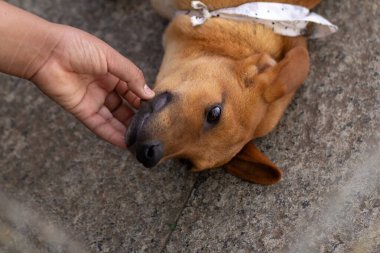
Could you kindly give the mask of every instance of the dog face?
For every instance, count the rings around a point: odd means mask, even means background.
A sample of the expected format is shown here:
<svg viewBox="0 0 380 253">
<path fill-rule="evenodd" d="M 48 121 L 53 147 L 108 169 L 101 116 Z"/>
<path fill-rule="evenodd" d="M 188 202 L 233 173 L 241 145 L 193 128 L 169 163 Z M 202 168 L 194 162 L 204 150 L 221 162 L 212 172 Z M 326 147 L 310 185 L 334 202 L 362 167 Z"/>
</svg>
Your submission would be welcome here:
<svg viewBox="0 0 380 253">
<path fill-rule="evenodd" d="M 156 96 L 153 100 L 144 103 L 130 124 L 126 137 L 128 147 L 146 167 L 151 167 L 164 160 L 172 158 L 184 158 L 192 162 L 194 171 L 225 165 L 226 171 L 247 181 L 262 184 L 274 184 L 281 179 L 282 171 L 254 146 L 252 139 L 266 135 L 277 125 L 292 97 L 307 77 L 309 62 L 306 41 L 303 37 L 291 38 L 283 38 L 266 29 L 243 22 L 233 22 L 218 19 L 210 20 L 199 28 L 192 27 L 189 18 L 181 15 L 173 19 L 164 36 L 165 55 L 155 87 Z M 151 0 L 155 8 L 163 15 L 169 17 L 174 9 L 189 10 L 191 0 Z M 229 6 L 234 6 L 250 1 L 246 0 L 204 0 L 205 4 L 217 9 Z M 310 8 L 316 5 L 320 0 L 304 1 L 283 0 L 279 2 L 298 4 Z"/>
<path fill-rule="evenodd" d="M 252 123 L 251 110 L 247 110 L 248 105 L 247 101 L 248 97 L 245 92 L 247 88 L 237 77 L 236 68 L 233 61 L 219 57 L 202 57 L 188 62 L 172 74 L 163 78 L 156 86 L 155 90 L 157 95 L 155 99 L 145 104 L 136 116 L 131 126 L 128 138 L 129 145 L 136 146 L 137 158 L 146 166 L 154 165 L 160 160 L 176 157 L 184 158 L 190 160 L 197 170 L 219 166 L 231 160 L 251 138 L 251 133 L 245 130 Z M 149 149 L 153 157 L 151 158 L 145 149 Z M 161 153 L 156 157 L 157 152 Z"/>
<path fill-rule="evenodd" d="M 268 104 L 262 97 L 268 82 L 273 79 L 268 71 L 277 64 L 269 55 L 257 54 L 242 60 L 236 60 L 214 56 L 204 56 L 182 62 L 181 67 L 160 79 L 155 88 L 157 96 L 152 101 L 144 103 L 135 117 L 129 129 L 127 138 L 128 144 L 136 154 L 138 160 L 148 167 L 154 166 L 160 161 L 170 158 L 184 158 L 191 161 L 197 171 L 209 168 L 213 168 L 227 163 L 253 138 L 256 130 L 265 116 Z"/>
<path fill-rule="evenodd" d="M 151 167 L 164 160 L 171 158 L 184 158 L 190 160 L 194 166 L 193 170 L 198 171 L 226 164 L 227 171 L 243 179 L 260 184 L 272 184 L 278 182 L 281 178 L 282 172 L 250 142 L 253 138 L 264 136 L 276 126 L 295 92 L 307 76 L 309 63 L 307 50 L 301 45 L 290 50 L 282 60 L 278 63 L 267 54 L 256 54 L 241 60 L 205 55 L 180 61 L 173 61 L 163 67 L 155 89 L 157 95 L 153 100 L 144 103 L 132 121 L 127 133 L 127 145 L 136 155 L 137 159 L 147 167 Z"/>
<path fill-rule="evenodd" d="M 273 184 L 281 179 L 281 171 L 250 142 L 254 138 L 264 136 L 276 126 L 295 92 L 307 77 L 309 63 L 305 40 L 301 38 L 286 41 L 271 37 L 259 30 L 262 36 L 256 38 L 258 46 L 256 50 L 236 51 L 235 43 L 227 43 L 234 38 L 217 40 L 216 37 L 224 38 L 224 29 L 215 30 L 217 26 L 208 23 L 195 33 L 185 18 L 178 18 L 175 25 L 169 27 L 165 37 L 165 56 L 155 86 L 156 97 L 150 101 L 144 102 L 130 124 L 127 134 L 127 145 L 141 163 L 150 168 L 161 161 L 172 158 L 183 158 L 192 162 L 194 171 L 217 167 L 226 164 L 227 171 L 248 181 L 264 184 Z M 213 32 L 210 41 L 197 36 Z M 268 47 L 278 62 L 267 53 L 257 53 L 267 51 Z M 222 45 L 220 41 L 227 41 Z M 185 33 L 180 29 L 186 29 Z"/>
</svg>

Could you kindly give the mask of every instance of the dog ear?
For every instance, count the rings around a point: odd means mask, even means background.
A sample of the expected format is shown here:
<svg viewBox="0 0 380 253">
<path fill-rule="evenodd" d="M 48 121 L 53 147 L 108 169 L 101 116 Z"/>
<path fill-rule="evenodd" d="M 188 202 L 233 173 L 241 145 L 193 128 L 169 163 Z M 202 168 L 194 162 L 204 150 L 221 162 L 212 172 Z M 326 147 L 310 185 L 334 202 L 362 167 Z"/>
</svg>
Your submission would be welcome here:
<svg viewBox="0 0 380 253">
<path fill-rule="evenodd" d="M 306 46 L 301 44 L 291 48 L 282 60 L 272 67 L 267 69 L 256 77 L 255 82 L 260 86 L 258 91 L 261 95 L 262 101 L 268 105 L 265 116 L 257 127 L 255 131 L 254 137 L 260 137 L 265 135 L 271 131 L 276 126 L 295 93 L 305 80 L 307 76 L 309 68 L 309 58 Z"/>
<path fill-rule="evenodd" d="M 256 54 L 239 61 L 237 65 L 237 71 L 239 76 L 243 81 L 246 87 L 249 87 L 256 83 L 265 86 L 260 88 L 263 92 L 263 97 L 267 103 L 272 103 L 285 96 L 293 93 L 300 87 L 307 77 L 309 69 L 309 55 L 306 46 L 295 46 L 287 52 L 284 58 L 280 62 L 276 62 L 270 55 L 265 53 L 261 54 Z"/>
<path fill-rule="evenodd" d="M 231 160 L 225 167 L 227 172 L 244 180 L 255 183 L 265 185 L 271 185 L 276 183 L 280 181 L 282 177 L 283 172 L 275 165 L 262 153 L 259 150 L 251 141 L 240 151 L 240 153 Z"/>
<path fill-rule="evenodd" d="M 275 66 L 278 63 L 268 54 L 265 53 L 261 54 L 256 54 L 243 59 L 238 61 L 236 65 L 236 70 L 239 77 L 243 82 L 245 87 L 251 87 L 254 83 L 254 78 L 258 75 Z"/>
<path fill-rule="evenodd" d="M 281 61 L 275 66 L 265 71 L 264 70 L 265 79 L 270 81 L 268 82 L 264 90 L 263 96 L 267 103 L 272 103 L 288 95 L 292 94 L 302 85 L 306 78 L 308 74 L 309 68 L 309 57 L 308 52 L 306 48 L 302 46 L 297 46 L 289 51 Z"/>
</svg>

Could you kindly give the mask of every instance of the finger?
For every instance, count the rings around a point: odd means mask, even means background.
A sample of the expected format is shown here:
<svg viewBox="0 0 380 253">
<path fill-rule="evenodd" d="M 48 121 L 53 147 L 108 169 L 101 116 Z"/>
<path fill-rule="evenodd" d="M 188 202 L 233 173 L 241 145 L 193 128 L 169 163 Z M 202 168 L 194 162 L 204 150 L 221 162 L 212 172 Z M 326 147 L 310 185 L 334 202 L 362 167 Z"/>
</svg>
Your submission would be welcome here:
<svg viewBox="0 0 380 253">
<path fill-rule="evenodd" d="M 126 128 L 120 121 L 113 117 L 113 116 L 107 108 L 103 107 L 98 113 L 93 114 L 85 119 L 77 118 L 84 123 L 84 125 L 101 138 L 114 145 L 122 148 L 126 148 L 125 140 Z"/>
<path fill-rule="evenodd" d="M 129 89 L 133 91 L 136 95 L 143 99 L 149 99 L 154 96 L 154 92 L 147 86 L 144 78 L 143 73 L 139 68 L 128 59 L 123 56 L 115 50 L 111 48 L 109 48 L 106 55 L 108 64 L 108 71 L 112 74 L 129 84 L 128 85 Z"/>
<path fill-rule="evenodd" d="M 120 79 L 119 79 L 110 73 L 108 73 L 98 78 L 95 82 L 98 86 L 105 90 L 107 93 L 112 91 L 116 88 L 120 81 Z"/>
<path fill-rule="evenodd" d="M 98 136 L 104 140 L 118 147 L 122 148 L 126 148 L 125 133 L 125 132 L 118 131 L 113 128 L 112 125 L 110 125 L 106 123 L 102 124 L 101 124 L 94 129 L 93 132 Z"/>
<path fill-rule="evenodd" d="M 134 112 L 126 105 L 124 103 L 117 93 L 115 92 L 111 92 L 107 97 L 105 101 L 104 106 L 109 110 L 113 117 L 114 117 L 127 127 L 127 124 L 126 124 L 129 120 L 134 114 Z M 104 114 L 104 117 L 106 117 L 110 118 L 112 116 Z"/>
<path fill-rule="evenodd" d="M 122 104 L 122 100 L 120 96 L 115 92 L 112 92 L 108 94 L 105 100 L 104 105 L 108 108 L 111 113 L 115 110 Z"/>
<path fill-rule="evenodd" d="M 134 114 L 134 112 L 129 108 L 126 105 L 122 104 L 117 108 L 117 109 L 112 112 L 113 116 L 124 125 L 127 127 L 128 127 L 130 121 Z"/>
<path fill-rule="evenodd" d="M 103 118 L 105 122 L 106 123 L 110 125 L 116 130 L 122 132 L 126 132 L 126 126 L 123 124 L 116 118 L 114 116 L 104 105 L 99 111 L 97 114 Z"/>
<path fill-rule="evenodd" d="M 99 115 L 95 115 L 87 122 L 83 122 L 91 131 L 104 140 L 114 145 L 122 148 L 126 148 L 125 136 L 126 132 L 125 126 L 123 131 L 121 128 L 115 128 L 115 126 L 111 123 Z"/>
<path fill-rule="evenodd" d="M 120 81 L 116 87 L 115 89 L 120 96 L 127 100 L 130 105 L 137 109 L 140 107 L 140 103 L 141 99 L 129 89 L 127 83 Z"/>
<path fill-rule="evenodd" d="M 128 103 L 134 107 L 134 108 L 139 109 L 141 101 L 142 100 L 131 91 L 130 91 L 126 94 L 125 98 L 128 102 Z"/>
<path fill-rule="evenodd" d="M 98 112 L 103 105 L 107 96 L 107 93 L 103 88 L 99 87 L 97 83 L 92 83 L 88 85 L 86 92 L 83 96 L 82 99 L 79 104 L 69 110 L 75 115 L 75 116 L 81 119 L 85 119 L 89 117 Z"/>
</svg>

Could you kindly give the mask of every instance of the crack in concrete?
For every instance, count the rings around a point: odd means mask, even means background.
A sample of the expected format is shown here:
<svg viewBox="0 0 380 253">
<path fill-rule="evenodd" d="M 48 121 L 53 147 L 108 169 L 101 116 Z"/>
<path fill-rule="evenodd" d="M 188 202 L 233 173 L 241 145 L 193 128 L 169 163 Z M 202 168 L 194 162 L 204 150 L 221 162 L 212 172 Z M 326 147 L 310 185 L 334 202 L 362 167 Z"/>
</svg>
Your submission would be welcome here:
<svg viewBox="0 0 380 253">
<path fill-rule="evenodd" d="M 175 224 L 177 228 L 177 226 L 179 221 L 182 215 L 184 210 L 189 202 L 194 191 L 195 189 L 196 191 L 196 186 L 200 177 L 200 175 L 198 175 L 195 180 L 193 185 L 187 197 L 184 202 L 182 207 L 179 211 L 177 216 L 175 220 Z M 165 250 L 172 236 L 172 235 L 175 231 L 175 229 L 171 230 L 165 239 L 163 245 L 159 251 L 157 252 L 165 253 Z"/>
</svg>

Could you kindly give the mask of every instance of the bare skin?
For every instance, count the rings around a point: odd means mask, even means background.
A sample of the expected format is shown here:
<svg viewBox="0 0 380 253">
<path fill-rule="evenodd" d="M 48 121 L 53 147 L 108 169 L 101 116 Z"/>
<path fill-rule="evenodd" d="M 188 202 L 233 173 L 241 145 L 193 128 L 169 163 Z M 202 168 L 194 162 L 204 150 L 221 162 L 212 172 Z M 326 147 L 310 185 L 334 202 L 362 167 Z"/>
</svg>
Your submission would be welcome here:
<svg viewBox="0 0 380 253">
<path fill-rule="evenodd" d="M 146 85 L 142 71 L 129 60 L 101 40 L 85 32 L 78 29 L 49 22 L 0 0 L 0 72 L 12 75 L 32 81 L 39 89 L 73 115 L 92 131 L 100 137 L 112 144 L 122 148 L 126 147 L 124 136 L 130 120 L 134 113 L 126 104 L 127 103 L 138 109 L 141 99 L 151 99 L 155 93 Z"/>
</svg>

